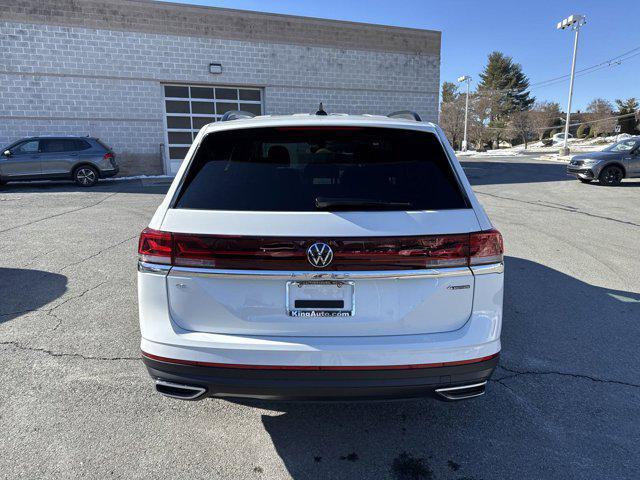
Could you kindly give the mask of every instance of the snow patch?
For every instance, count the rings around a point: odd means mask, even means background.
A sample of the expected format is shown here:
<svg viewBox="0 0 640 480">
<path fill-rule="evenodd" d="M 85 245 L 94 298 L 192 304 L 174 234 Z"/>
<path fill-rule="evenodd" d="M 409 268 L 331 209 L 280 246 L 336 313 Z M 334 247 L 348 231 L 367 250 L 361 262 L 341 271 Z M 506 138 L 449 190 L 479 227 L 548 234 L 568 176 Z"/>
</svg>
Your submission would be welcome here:
<svg viewBox="0 0 640 480">
<path fill-rule="evenodd" d="M 126 176 L 106 178 L 100 180 L 101 182 L 112 181 L 128 181 L 132 180 L 155 179 L 165 179 L 169 181 L 173 181 L 174 177 L 166 175 L 138 175 L 134 176 Z"/>
</svg>

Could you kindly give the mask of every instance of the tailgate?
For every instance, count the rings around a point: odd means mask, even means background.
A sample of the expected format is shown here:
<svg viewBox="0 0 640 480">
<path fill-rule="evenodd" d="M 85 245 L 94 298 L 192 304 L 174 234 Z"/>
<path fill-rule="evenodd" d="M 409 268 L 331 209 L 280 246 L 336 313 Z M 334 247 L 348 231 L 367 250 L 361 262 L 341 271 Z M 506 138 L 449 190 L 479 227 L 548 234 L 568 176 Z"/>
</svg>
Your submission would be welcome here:
<svg viewBox="0 0 640 480">
<path fill-rule="evenodd" d="M 431 333 L 459 329 L 468 319 L 472 310 L 474 278 L 467 266 L 444 268 L 411 268 L 415 252 L 408 247 L 395 251 L 392 264 L 385 264 L 386 252 L 378 248 L 373 254 L 376 267 L 353 263 L 354 269 L 349 268 L 349 259 L 359 256 L 358 244 L 367 245 L 367 239 L 385 239 L 384 246 L 401 232 L 406 236 L 421 236 L 463 234 L 480 229 L 472 209 L 426 212 L 298 212 L 294 214 L 285 212 L 225 212 L 179 209 L 169 209 L 161 230 L 172 232 L 192 232 L 195 224 L 200 235 L 258 236 L 262 242 L 257 255 L 244 260 L 241 269 L 229 268 L 225 260 L 213 268 L 194 266 L 174 266 L 166 278 L 170 313 L 173 321 L 182 328 L 191 331 L 231 334 L 308 336 L 363 336 Z M 336 255 L 328 268 L 313 268 L 302 253 L 316 241 L 331 245 Z M 291 268 L 283 268 L 285 256 Z M 303 231 L 304 237 L 292 236 Z"/>
</svg>

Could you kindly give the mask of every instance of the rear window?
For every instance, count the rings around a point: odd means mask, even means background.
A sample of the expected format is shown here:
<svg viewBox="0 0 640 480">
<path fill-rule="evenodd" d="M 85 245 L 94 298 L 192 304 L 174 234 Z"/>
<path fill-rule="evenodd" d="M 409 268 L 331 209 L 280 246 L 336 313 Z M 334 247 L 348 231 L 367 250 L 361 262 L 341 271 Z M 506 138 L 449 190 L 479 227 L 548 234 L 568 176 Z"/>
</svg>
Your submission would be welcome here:
<svg viewBox="0 0 640 480">
<path fill-rule="evenodd" d="M 398 129 L 346 127 L 285 127 L 244 129 L 209 134 L 198 149 L 174 203 L 174 208 L 218 210 L 278 211 L 435 210 L 469 208 L 440 143 L 433 133 Z"/>
<path fill-rule="evenodd" d="M 112 148 L 101 140 L 102 139 L 96 139 L 96 142 L 107 150 L 112 150 Z"/>
</svg>

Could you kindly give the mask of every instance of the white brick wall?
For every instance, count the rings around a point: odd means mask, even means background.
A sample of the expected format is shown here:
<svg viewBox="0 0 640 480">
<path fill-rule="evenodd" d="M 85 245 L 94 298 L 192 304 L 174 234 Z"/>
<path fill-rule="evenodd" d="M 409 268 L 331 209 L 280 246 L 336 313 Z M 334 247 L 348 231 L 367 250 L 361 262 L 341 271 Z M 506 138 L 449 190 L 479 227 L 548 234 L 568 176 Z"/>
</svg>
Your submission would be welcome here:
<svg viewBox="0 0 640 480">
<path fill-rule="evenodd" d="M 161 166 L 159 154 L 163 138 L 161 82 L 172 82 L 249 85 L 265 87 L 265 113 L 277 114 L 314 111 L 319 101 L 323 101 L 328 111 L 350 113 L 385 113 L 401 109 L 417 110 L 426 120 L 436 121 L 437 115 L 439 72 L 439 58 L 435 56 L 230 40 L 21 23 L 0 22 L 0 144 L 4 145 L 23 136 L 41 134 L 88 134 L 100 136 L 121 154 L 124 173 L 157 173 Z M 222 62 L 224 74 L 212 75 L 207 72 L 210 62 Z"/>
</svg>

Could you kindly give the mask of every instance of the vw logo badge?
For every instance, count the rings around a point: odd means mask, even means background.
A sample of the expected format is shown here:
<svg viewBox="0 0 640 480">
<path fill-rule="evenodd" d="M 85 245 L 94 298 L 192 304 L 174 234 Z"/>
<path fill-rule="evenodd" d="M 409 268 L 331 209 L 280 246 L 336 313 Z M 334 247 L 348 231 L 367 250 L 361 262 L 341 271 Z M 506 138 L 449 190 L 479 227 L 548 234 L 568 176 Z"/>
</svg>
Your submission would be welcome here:
<svg viewBox="0 0 640 480">
<path fill-rule="evenodd" d="M 328 266 L 332 262 L 333 258 L 333 252 L 330 246 L 324 243 L 315 243 L 307 249 L 307 257 L 309 262 L 315 267 L 319 268 Z"/>
</svg>

